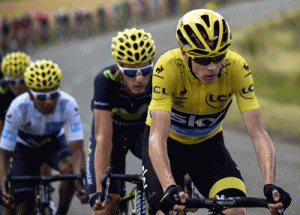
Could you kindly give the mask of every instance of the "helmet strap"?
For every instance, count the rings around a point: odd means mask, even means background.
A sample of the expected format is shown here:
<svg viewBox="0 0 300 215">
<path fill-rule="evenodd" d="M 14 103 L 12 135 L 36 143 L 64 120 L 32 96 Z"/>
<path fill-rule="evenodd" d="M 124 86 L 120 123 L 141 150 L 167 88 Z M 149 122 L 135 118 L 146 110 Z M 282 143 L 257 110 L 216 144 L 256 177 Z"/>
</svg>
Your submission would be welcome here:
<svg viewBox="0 0 300 215">
<path fill-rule="evenodd" d="M 197 78 L 192 70 L 192 61 L 191 57 L 187 57 L 189 58 L 188 63 L 189 68 L 191 73 L 194 77 L 200 81 L 201 80 Z"/>
</svg>

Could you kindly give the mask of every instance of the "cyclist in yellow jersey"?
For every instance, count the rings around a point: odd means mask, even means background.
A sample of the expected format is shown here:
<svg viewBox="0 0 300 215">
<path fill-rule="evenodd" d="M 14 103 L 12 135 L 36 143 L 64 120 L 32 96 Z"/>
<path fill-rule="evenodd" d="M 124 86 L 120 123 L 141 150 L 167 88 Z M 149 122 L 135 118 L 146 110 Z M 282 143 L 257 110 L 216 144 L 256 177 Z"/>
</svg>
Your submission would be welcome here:
<svg viewBox="0 0 300 215">
<path fill-rule="evenodd" d="M 158 214 L 167 213 L 171 210 L 183 211 L 184 207 L 174 198 L 174 194 L 179 195 L 182 203 L 188 196 L 183 190 L 184 175 L 188 173 L 199 191 L 206 198 L 220 197 L 246 196 L 246 189 L 241 173 L 224 144 L 222 129 L 222 123 L 235 95 L 246 128 L 252 140 L 264 178 L 264 194 L 270 203 L 269 207 L 271 214 L 277 214 L 277 209 L 288 207 L 291 201 L 289 194 L 275 184 L 275 153 L 273 144 L 265 129 L 260 115 L 259 106 L 255 96 L 252 76 L 246 61 L 239 55 L 229 50 L 232 39 L 229 26 L 221 15 L 211 10 L 201 9 L 190 11 L 179 20 L 176 35 L 180 48 L 168 51 L 160 57 L 155 66 L 153 74 L 152 90 L 152 99 L 149 107 L 144 138 L 143 165 L 143 174 L 146 197 L 152 209 Z M 243 208 L 226 209 L 223 214 L 235 214 L 244 215 L 247 211 Z"/>
</svg>

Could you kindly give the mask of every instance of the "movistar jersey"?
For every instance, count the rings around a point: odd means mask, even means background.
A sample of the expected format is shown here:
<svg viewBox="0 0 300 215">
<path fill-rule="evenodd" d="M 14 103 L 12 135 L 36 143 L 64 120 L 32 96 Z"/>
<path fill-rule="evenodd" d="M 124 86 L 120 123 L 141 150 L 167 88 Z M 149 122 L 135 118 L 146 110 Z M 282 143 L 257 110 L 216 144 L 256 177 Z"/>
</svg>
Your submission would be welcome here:
<svg viewBox="0 0 300 215">
<path fill-rule="evenodd" d="M 153 92 L 146 123 L 147 125 L 151 126 L 151 111 L 156 110 L 162 110 L 171 112 L 171 128 L 169 136 L 178 141 L 187 144 L 193 144 L 201 142 L 213 136 L 222 130 L 222 122 L 232 102 L 232 97 L 235 95 L 240 112 L 244 112 L 250 110 L 260 108 L 255 96 L 252 76 L 246 61 L 239 55 L 231 51 L 227 53 L 218 78 L 215 83 L 208 85 L 204 84 L 192 74 L 189 68 L 188 62 L 183 59 L 180 49 L 174 49 L 161 56 L 155 66 L 153 76 Z"/>
<path fill-rule="evenodd" d="M 10 104 L 15 97 L 16 96 L 12 93 L 7 85 L 7 83 L 4 79 L 0 79 L 0 113 L 0 120 L 4 121 L 5 117 L 5 115 Z"/>
<path fill-rule="evenodd" d="M 149 85 L 144 93 L 140 95 L 133 98 L 127 95 L 116 71 L 114 64 L 110 66 L 105 68 L 95 77 L 94 84 L 94 97 L 92 101 L 92 109 L 106 110 L 111 111 L 114 126 L 116 126 L 124 130 L 128 128 L 132 131 L 132 127 L 142 128 L 144 127 L 147 114 L 148 106 L 150 102 L 151 98 L 151 87 L 149 83 Z"/>
<path fill-rule="evenodd" d="M 52 136 L 53 138 L 59 137 L 64 134 L 64 126 L 66 125 L 68 130 L 69 138 L 71 141 L 83 139 L 83 133 L 78 106 L 76 101 L 73 97 L 66 93 L 61 91 L 54 113 L 47 115 L 43 115 L 34 105 L 28 93 L 24 93 L 14 99 L 9 107 L 5 118 L 4 127 L 2 134 L 0 147 L 7 150 L 14 151 L 17 141 L 29 147 L 38 148 L 48 142 L 51 142 Z"/>
</svg>

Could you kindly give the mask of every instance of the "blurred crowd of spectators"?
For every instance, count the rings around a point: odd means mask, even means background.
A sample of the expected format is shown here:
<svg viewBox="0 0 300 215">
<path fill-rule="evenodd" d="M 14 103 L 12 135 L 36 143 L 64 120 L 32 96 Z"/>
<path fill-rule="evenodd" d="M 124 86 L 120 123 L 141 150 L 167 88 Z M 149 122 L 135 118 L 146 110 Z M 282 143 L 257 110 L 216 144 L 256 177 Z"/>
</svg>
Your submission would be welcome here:
<svg viewBox="0 0 300 215">
<path fill-rule="evenodd" d="M 68 12 L 62 9 L 58 9 L 50 14 L 39 13 L 37 14 L 20 14 L 17 16 L 9 19 L 4 16 L 0 18 L 1 34 L 0 39 L 2 52 L 7 53 L 13 51 L 23 51 L 30 54 L 37 46 L 46 45 L 53 42 L 60 41 L 67 42 L 73 39 L 83 39 L 87 37 L 101 33 L 105 33 L 112 30 L 118 30 L 127 27 L 137 26 L 147 22 L 152 22 L 173 16 L 179 15 L 184 13 L 188 10 L 199 8 L 203 8 L 208 2 L 219 3 L 223 4 L 230 1 L 218 0 L 205 0 L 201 1 L 195 0 L 188 0 L 184 1 L 178 0 L 134 0 L 132 1 L 124 0 L 117 3 L 113 3 L 110 7 L 100 6 L 94 10 L 90 10 L 83 8 L 74 8 L 72 12 Z"/>
</svg>

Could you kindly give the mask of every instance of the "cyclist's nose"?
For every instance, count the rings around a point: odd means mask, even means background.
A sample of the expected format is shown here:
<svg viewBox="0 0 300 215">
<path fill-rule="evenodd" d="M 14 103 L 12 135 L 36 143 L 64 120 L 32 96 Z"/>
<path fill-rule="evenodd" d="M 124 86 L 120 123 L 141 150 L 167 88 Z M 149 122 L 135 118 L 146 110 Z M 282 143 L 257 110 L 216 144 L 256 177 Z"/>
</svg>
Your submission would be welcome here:
<svg viewBox="0 0 300 215">
<path fill-rule="evenodd" d="M 144 76 L 142 74 L 138 74 L 135 78 L 135 80 L 139 82 L 142 81 Z"/>
<path fill-rule="evenodd" d="M 208 68 L 206 69 L 211 71 L 216 69 L 217 67 L 216 63 L 212 62 L 209 64 L 208 64 L 206 68 Z"/>
</svg>

